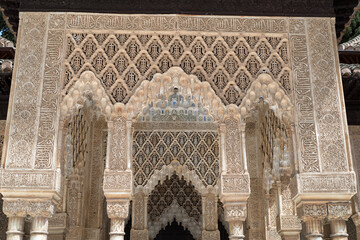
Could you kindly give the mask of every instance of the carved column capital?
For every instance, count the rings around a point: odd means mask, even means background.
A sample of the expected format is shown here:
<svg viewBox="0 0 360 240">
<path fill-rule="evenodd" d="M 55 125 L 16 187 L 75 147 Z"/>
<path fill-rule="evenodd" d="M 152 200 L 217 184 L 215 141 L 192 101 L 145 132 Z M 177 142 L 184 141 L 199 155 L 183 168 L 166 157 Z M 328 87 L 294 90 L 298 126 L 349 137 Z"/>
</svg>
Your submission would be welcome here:
<svg viewBox="0 0 360 240">
<path fill-rule="evenodd" d="M 299 216 L 300 216 L 302 220 L 306 222 L 306 221 L 315 219 L 318 220 L 324 220 L 327 215 L 327 207 L 325 203 L 303 203 L 298 209 Z"/>
<path fill-rule="evenodd" d="M 245 221 L 247 214 L 246 204 L 229 204 L 225 203 L 224 206 L 224 217 L 227 222 L 236 221 L 238 220 Z"/>
<path fill-rule="evenodd" d="M 8 199 L 4 199 L 3 207 L 3 211 L 8 217 L 13 216 L 17 216 L 24 217 L 27 215 L 29 215 L 33 217 L 39 216 L 48 218 L 52 217 L 55 211 L 54 203 L 50 200 L 41 200 L 37 201 L 33 200 L 20 199 L 12 200 Z"/>
<path fill-rule="evenodd" d="M 336 203 L 329 203 L 327 204 L 328 212 L 328 219 L 331 220 L 343 220 L 347 221 L 347 220 L 352 214 L 352 210 L 350 202 L 340 202 Z"/>
<path fill-rule="evenodd" d="M 125 219 L 128 217 L 129 211 L 129 200 L 125 199 L 127 200 L 107 200 L 107 213 L 109 218 L 120 218 Z"/>
</svg>

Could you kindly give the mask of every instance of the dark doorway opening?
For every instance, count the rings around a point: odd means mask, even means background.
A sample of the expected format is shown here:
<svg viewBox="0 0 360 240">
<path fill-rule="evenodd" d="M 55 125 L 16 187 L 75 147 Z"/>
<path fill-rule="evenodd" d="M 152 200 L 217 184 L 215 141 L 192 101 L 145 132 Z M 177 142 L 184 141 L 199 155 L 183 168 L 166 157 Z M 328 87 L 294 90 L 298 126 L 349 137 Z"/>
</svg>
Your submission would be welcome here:
<svg viewBox="0 0 360 240">
<path fill-rule="evenodd" d="M 160 231 L 154 240 L 195 240 L 189 231 L 182 226 L 181 224 L 179 225 L 174 219 L 172 223 L 167 225 L 165 228 L 165 229 L 160 230 Z"/>
</svg>

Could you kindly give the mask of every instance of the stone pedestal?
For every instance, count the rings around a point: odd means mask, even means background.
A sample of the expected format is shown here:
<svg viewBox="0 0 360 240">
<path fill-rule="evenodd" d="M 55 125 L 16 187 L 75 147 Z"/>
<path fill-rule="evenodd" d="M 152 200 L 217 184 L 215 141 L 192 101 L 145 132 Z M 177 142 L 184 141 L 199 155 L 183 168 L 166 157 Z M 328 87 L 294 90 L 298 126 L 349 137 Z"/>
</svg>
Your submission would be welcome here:
<svg viewBox="0 0 360 240">
<path fill-rule="evenodd" d="M 220 234 L 219 230 L 211 231 L 203 230 L 202 233 L 202 239 L 211 240 L 219 240 L 220 238 Z"/>
<path fill-rule="evenodd" d="M 131 229 L 130 235 L 130 239 L 133 240 L 140 240 L 147 239 L 145 240 L 149 239 L 149 234 L 147 229 L 145 230 L 139 230 Z"/>
</svg>

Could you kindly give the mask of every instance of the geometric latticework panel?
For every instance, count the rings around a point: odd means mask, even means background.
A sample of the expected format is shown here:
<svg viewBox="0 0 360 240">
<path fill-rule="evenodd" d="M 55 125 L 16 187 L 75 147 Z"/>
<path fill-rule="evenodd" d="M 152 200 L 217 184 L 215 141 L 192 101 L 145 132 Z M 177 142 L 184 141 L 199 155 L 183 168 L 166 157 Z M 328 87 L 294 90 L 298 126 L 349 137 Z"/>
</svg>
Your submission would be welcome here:
<svg viewBox="0 0 360 240">
<path fill-rule="evenodd" d="M 152 131 L 139 131 L 135 130 L 133 137 L 133 168 L 135 181 L 135 186 L 141 185 L 145 186 L 155 170 L 161 170 L 162 166 L 169 165 L 174 160 L 179 161 L 181 165 L 186 165 L 189 170 L 194 170 L 205 186 L 211 185 L 215 187 L 219 174 L 219 152 L 218 133 L 210 131 L 162 131 L 158 130 Z"/>
<path fill-rule="evenodd" d="M 148 199 L 148 212 L 150 221 L 157 221 L 165 209 L 171 205 L 175 199 L 179 205 L 179 206 L 183 207 L 186 212 L 189 216 L 199 222 L 201 216 L 202 208 L 202 202 L 201 195 L 197 192 L 195 188 L 191 183 L 187 183 L 182 176 L 181 180 L 177 175 L 173 174 L 170 178 L 168 176 L 162 184 L 160 182 L 151 193 Z M 180 221 L 183 219 L 177 219 Z"/>
<path fill-rule="evenodd" d="M 102 83 L 113 103 L 118 102 L 126 103 L 137 87 L 144 80 L 151 80 L 154 73 L 163 73 L 173 66 L 179 66 L 188 74 L 194 74 L 202 81 L 208 81 L 216 93 L 222 100 L 224 104 L 235 104 L 239 106 L 251 83 L 259 73 L 265 70 L 279 83 L 287 93 L 291 92 L 291 87 L 289 67 L 289 53 L 288 40 L 282 35 L 230 34 L 206 33 L 208 35 L 152 32 L 141 34 L 135 34 L 131 32 L 116 32 L 112 34 L 96 33 L 73 33 L 67 35 L 67 42 L 66 67 L 64 85 L 65 93 L 83 71 L 92 70 Z"/>
</svg>

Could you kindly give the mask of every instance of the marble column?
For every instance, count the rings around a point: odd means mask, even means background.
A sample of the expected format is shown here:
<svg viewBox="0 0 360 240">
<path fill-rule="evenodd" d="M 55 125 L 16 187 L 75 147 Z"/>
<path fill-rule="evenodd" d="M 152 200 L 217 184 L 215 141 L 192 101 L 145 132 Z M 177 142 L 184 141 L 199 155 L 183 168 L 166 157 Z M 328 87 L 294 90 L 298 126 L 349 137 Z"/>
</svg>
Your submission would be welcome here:
<svg viewBox="0 0 360 240">
<path fill-rule="evenodd" d="M 304 220 L 306 228 L 306 236 L 307 240 L 323 240 L 323 227 L 324 223 L 323 219 L 315 218 L 306 218 L 308 219 Z"/>
<path fill-rule="evenodd" d="M 324 221 L 327 215 L 327 207 L 326 203 L 303 203 L 298 208 L 298 212 L 302 220 L 305 224 L 305 235 L 308 240 L 322 240 L 324 236 L 323 235 L 323 229 Z"/>
<path fill-rule="evenodd" d="M 356 229 L 356 235 L 357 239 L 360 239 L 360 213 L 358 212 L 352 216 L 352 219 L 355 225 Z"/>
<path fill-rule="evenodd" d="M 244 224 L 246 217 L 247 213 L 246 208 L 246 203 L 232 202 L 225 202 L 224 205 L 224 215 L 225 219 L 229 224 L 229 239 L 232 240 L 241 240 L 245 239 L 244 228 Z"/>
<path fill-rule="evenodd" d="M 24 235 L 24 216 L 11 216 L 9 217 L 8 226 L 8 231 L 6 232 L 7 236 L 6 240 L 22 240 Z"/>
<path fill-rule="evenodd" d="M 48 217 L 44 216 L 38 215 L 34 217 L 32 221 L 30 235 L 30 240 L 47 240 L 48 230 Z"/>
<path fill-rule="evenodd" d="M 124 223 L 125 219 L 117 217 L 112 217 L 114 218 L 111 218 L 110 235 L 110 240 L 124 240 L 125 233 L 124 230 Z"/>
<path fill-rule="evenodd" d="M 124 230 L 125 220 L 128 216 L 129 212 L 129 199 L 107 199 L 107 212 L 108 216 L 111 220 L 110 233 L 109 232 L 110 238 L 110 240 L 123 240 L 125 234 Z"/>
<path fill-rule="evenodd" d="M 328 221 L 330 222 L 330 226 L 331 232 L 330 236 L 332 240 L 347 240 L 348 236 L 346 224 L 347 219 L 351 216 L 352 212 L 352 210 L 350 202 L 337 202 L 333 203 L 328 203 Z"/>
</svg>

